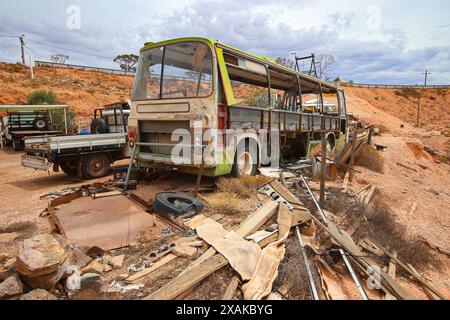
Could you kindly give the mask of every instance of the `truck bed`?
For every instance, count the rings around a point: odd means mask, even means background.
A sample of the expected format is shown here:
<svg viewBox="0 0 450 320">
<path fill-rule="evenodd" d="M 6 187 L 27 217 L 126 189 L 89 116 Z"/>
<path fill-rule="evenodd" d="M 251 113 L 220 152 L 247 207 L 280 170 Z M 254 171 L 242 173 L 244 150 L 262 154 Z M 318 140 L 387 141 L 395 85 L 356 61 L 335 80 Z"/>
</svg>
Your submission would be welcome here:
<svg viewBox="0 0 450 320">
<path fill-rule="evenodd" d="M 25 139 L 25 148 L 26 152 L 32 151 L 51 152 L 63 153 L 66 150 L 80 149 L 93 151 L 97 148 L 103 148 L 107 146 L 120 148 L 128 142 L 126 141 L 127 133 L 110 133 L 108 134 L 78 135 L 58 136 L 44 136 L 29 138 Z"/>
</svg>

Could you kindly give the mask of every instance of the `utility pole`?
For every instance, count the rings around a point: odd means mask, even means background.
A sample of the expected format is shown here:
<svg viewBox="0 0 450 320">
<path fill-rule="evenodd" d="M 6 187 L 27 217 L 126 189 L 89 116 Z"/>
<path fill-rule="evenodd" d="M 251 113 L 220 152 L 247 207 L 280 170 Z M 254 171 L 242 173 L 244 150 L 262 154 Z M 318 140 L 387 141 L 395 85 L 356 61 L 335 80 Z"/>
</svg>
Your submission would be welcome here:
<svg viewBox="0 0 450 320">
<path fill-rule="evenodd" d="M 420 122 L 420 107 L 421 97 L 418 97 L 417 115 L 417 125 L 419 128 Z"/>
<path fill-rule="evenodd" d="M 430 72 L 429 73 L 427 69 L 425 73 L 422 73 L 425 77 L 424 85 L 427 86 L 428 75 L 429 75 L 433 74 Z"/>
<path fill-rule="evenodd" d="M 21 46 L 21 50 L 22 62 L 23 65 L 26 65 L 25 58 L 25 53 L 24 48 L 25 44 L 23 39 L 25 36 L 23 33 L 22 36 L 19 37 L 20 42 Z"/>
</svg>

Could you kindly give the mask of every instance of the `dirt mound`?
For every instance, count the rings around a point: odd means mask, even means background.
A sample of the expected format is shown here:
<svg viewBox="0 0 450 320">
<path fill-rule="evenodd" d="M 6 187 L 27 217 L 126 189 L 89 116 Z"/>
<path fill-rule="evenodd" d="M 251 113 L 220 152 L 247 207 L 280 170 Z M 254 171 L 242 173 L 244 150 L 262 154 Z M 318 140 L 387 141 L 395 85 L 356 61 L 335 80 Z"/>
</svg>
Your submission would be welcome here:
<svg viewBox="0 0 450 320">
<path fill-rule="evenodd" d="M 0 104 L 21 104 L 25 103 L 27 96 L 31 93 L 38 90 L 50 90 L 55 93 L 59 102 L 68 104 L 74 108 L 78 115 L 90 115 L 94 109 L 109 104 L 121 101 L 126 101 L 130 99 L 134 78 L 125 76 L 114 75 L 97 72 L 73 70 L 69 69 L 37 68 L 34 69 L 35 78 L 31 79 L 29 68 L 19 65 L 4 63 L 0 63 Z"/>
<path fill-rule="evenodd" d="M 345 87 L 345 92 L 350 101 L 350 107 L 354 113 L 362 112 L 361 108 L 367 107 L 371 108 L 366 112 L 383 112 L 400 120 L 411 125 L 415 125 L 417 121 L 417 111 L 420 98 L 420 125 L 428 129 L 443 132 L 448 132 L 450 128 L 450 89 L 393 89 L 361 88 L 355 88 Z M 381 118 L 378 122 L 384 122 Z M 356 102 L 357 104 L 351 103 Z"/>
</svg>

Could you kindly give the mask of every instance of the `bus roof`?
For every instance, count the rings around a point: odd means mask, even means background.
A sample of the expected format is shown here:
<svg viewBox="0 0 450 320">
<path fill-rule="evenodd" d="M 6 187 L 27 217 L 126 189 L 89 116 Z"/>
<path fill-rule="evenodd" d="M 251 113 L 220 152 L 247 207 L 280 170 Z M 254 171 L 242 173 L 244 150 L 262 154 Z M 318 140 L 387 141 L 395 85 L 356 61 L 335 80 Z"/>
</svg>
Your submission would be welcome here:
<svg viewBox="0 0 450 320">
<path fill-rule="evenodd" d="M 339 88 L 336 84 L 323 80 L 295 70 L 287 67 L 276 62 L 274 58 L 253 54 L 218 41 L 202 37 L 186 37 L 184 38 L 178 38 L 157 42 L 147 42 L 141 50 L 141 52 L 151 48 L 158 47 L 165 45 L 188 41 L 198 41 L 203 42 L 209 45 L 210 47 L 217 46 L 223 49 L 223 50 L 231 52 L 267 65 L 290 74 L 298 75 L 301 78 L 306 81 L 312 82 L 317 84 L 321 84 L 326 87 L 330 89 L 338 90 Z"/>
</svg>

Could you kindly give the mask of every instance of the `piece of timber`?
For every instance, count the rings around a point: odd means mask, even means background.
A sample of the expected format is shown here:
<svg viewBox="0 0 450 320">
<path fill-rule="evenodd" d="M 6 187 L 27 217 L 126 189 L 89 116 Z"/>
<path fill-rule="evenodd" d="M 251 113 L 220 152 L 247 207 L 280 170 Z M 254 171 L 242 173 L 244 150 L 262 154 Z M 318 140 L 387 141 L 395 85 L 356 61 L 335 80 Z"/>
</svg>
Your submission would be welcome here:
<svg viewBox="0 0 450 320">
<path fill-rule="evenodd" d="M 406 271 L 412 275 L 419 283 L 426 287 L 432 292 L 443 300 L 445 300 L 445 297 L 438 291 L 428 284 L 425 280 L 412 270 L 409 266 L 405 264 L 401 261 L 395 256 L 386 249 L 381 246 L 377 243 L 374 242 L 377 246 L 380 249 L 390 258 L 393 260 Z"/>
<path fill-rule="evenodd" d="M 213 273 L 228 265 L 228 261 L 222 254 L 216 254 L 216 250 L 214 248 L 210 248 L 190 266 L 178 276 L 170 281 L 170 282 L 144 299 L 147 300 L 170 300 L 175 299 Z M 279 204 L 273 201 L 269 201 L 261 208 L 244 221 L 235 231 L 239 235 L 244 238 L 255 232 L 271 218 L 276 212 Z"/>
<path fill-rule="evenodd" d="M 176 259 L 178 256 L 174 254 L 168 254 L 150 267 L 131 276 L 126 279 L 127 282 L 135 283 L 135 282 L 157 270 L 161 268 L 172 261 Z"/>
<path fill-rule="evenodd" d="M 222 299 L 224 301 L 228 301 L 233 300 L 234 295 L 239 285 L 240 281 L 239 276 L 235 275 L 234 275 L 231 280 L 224 295 Z"/>
<path fill-rule="evenodd" d="M 239 235 L 244 238 L 256 232 L 274 215 L 278 208 L 278 203 L 274 201 L 267 201 L 266 204 L 249 217 L 243 222 L 242 221 L 241 225 L 234 231 Z"/>
<path fill-rule="evenodd" d="M 421 284 L 420 284 L 421 286 L 424 290 L 428 297 L 433 300 L 442 300 L 440 297 L 435 294 L 425 286 Z M 409 263 L 408 265 L 413 273 L 418 277 L 421 277 L 417 270 L 411 265 Z"/>
</svg>

